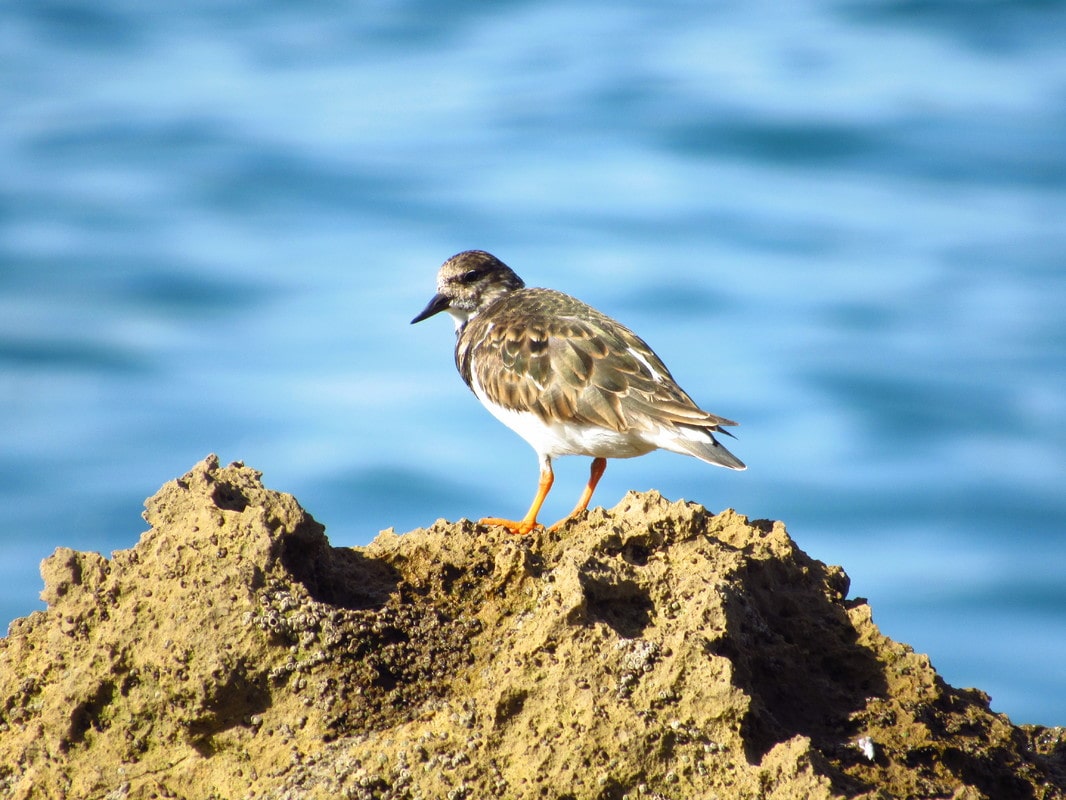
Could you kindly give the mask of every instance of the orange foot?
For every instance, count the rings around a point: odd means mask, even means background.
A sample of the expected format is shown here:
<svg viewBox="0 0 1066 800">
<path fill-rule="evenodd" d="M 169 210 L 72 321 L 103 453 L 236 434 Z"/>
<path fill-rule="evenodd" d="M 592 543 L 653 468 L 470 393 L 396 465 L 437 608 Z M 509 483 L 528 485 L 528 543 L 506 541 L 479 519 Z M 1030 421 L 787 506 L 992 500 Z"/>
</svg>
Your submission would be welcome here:
<svg viewBox="0 0 1066 800">
<path fill-rule="evenodd" d="M 504 527 L 509 533 L 519 535 L 524 535 L 529 533 L 535 529 L 544 527 L 537 523 L 535 519 L 524 519 L 520 521 L 515 521 L 498 518 L 484 518 L 479 520 L 479 524 Z"/>
</svg>

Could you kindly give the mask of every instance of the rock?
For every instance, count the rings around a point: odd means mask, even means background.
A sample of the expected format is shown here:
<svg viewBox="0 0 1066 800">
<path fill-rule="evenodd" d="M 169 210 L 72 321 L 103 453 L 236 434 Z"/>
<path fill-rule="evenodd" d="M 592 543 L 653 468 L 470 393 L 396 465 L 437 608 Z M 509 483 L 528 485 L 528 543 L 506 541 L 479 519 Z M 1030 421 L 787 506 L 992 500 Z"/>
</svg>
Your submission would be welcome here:
<svg viewBox="0 0 1066 800">
<path fill-rule="evenodd" d="M 259 473 L 238 463 L 223 468 L 212 455 L 146 502 L 149 529 L 133 548 L 104 557 L 61 548 L 42 564 L 47 609 L 14 622 L 0 645 L 0 796 L 16 798 L 536 798 L 611 799 L 913 797 L 1061 799 L 1066 793 L 1064 729 L 1022 728 L 989 710 L 987 695 L 946 685 L 924 656 L 881 635 L 864 600 L 847 598 L 848 577 L 799 551 L 782 525 L 631 492 L 612 510 L 595 509 L 560 532 L 515 537 L 462 520 L 400 535 L 386 530 L 366 548 L 332 548 L 321 527 L 291 496 L 263 488 Z"/>
</svg>

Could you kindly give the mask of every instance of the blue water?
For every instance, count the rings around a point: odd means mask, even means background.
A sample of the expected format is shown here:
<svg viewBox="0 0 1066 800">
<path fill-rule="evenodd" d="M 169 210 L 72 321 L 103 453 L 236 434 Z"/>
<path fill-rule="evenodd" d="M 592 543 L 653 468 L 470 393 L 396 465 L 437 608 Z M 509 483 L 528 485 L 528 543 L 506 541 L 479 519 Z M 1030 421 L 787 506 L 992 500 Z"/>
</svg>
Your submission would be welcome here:
<svg viewBox="0 0 1066 800">
<path fill-rule="evenodd" d="M 388 525 L 403 531 L 441 518 L 522 513 L 536 485 L 533 451 L 480 408 L 453 370 L 448 320 L 407 325 L 432 294 L 435 268 L 452 253 L 474 247 L 495 251 L 530 283 L 563 289 L 622 319 L 655 346 L 685 388 L 709 410 L 742 422 L 734 449 L 751 467 L 738 475 L 667 453 L 611 463 L 595 501 L 612 506 L 631 487 L 783 521 L 811 556 L 844 566 L 884 632 L 927 653 L 950 684 L 982 687 L 1014 721 L 1066 725 L 1066 51 L 1066 2 L 545 3 L 185 4 L 170 10 L 124 0 L 93 3 L 7 3 L 0 6 L 0 219 L 0 624 L 40 607 L 38 562 L 60 545 L 109 553 L 137 542 L 142 500 L 210 452 L 263 469 L 268 486 L 294 493 L 340 545 L 363 544 Z M 544 519 L 567 512 L 585 479 L 586 460 L 562 459 Z"/>
</svg>

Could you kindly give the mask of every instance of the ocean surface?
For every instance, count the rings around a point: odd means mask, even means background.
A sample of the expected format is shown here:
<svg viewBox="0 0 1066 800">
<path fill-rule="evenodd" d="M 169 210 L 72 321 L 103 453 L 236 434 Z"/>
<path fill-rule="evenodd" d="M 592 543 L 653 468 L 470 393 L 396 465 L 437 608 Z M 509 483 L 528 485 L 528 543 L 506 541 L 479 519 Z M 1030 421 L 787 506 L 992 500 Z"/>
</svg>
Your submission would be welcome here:
<svg viewBox="0 0 1066 800">
<path fill-rule="evenodd" d="M 811 556 L 844 567 L 885 633 L 925 653 L 950 684 L 983 688 L 1013 721 L 1066 726 L 1066 46 L 1066 2 L 534 2 L 495 4 L 374 1 L 357 4 L 65 2 L 0 3 L 0 627 L 40 607 L 38 563 L 58 546 L 109 553 L 137 543 L 143 500 L 210 452 L 262 469 L 267 486 L 295 494 L 339 546 L 366 544 L 382 528 L 410 529 L 438 519 L 523 514 L 537 483 L 534 452 L 481 408 L 454 371 L 449 320 L 408 324 L 433 293 L 435 270 L 448 256 L 470 247 L 491 250 L 531 283 L 570 292 L 628 324 L 653 345 L 688 392 L 709 411 L 741 421 L 732 448 L 751 468 L 737 474 L 669 453 L 611 463 L 593 503 L 613 506 L 628 489 L 648 489 L 761 518 L 781 519 Z M 588 461 L 563 458 L 543 519 L 565 515 L 584 485 Z"/>
</svg>

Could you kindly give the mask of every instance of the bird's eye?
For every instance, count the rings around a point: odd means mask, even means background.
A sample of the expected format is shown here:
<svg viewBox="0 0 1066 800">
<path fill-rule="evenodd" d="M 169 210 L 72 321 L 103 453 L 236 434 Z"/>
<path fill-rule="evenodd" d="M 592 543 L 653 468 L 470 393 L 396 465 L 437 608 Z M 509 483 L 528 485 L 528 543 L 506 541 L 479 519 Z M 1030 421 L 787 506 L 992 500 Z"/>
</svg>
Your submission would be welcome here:
<svg viewBox="0 0 1066 800">
<path fill-rule="evenodd" d="M 481 270 L 476 269 L 472 269 L 463 274 L 460 279 L 463 284 L 471 284 L 480 278 L 482 274 Z"/>
</svg>

